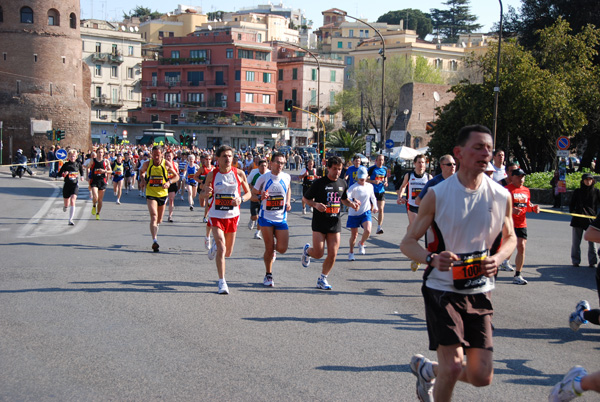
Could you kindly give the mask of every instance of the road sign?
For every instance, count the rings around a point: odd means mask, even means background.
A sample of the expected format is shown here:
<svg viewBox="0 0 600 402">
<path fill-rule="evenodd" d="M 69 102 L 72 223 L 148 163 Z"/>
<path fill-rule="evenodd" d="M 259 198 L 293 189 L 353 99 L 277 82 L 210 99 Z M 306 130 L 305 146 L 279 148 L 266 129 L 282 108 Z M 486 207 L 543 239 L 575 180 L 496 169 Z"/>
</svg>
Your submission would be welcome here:
<svg viewBox="0 0 600 402">
<path fill-rule="evenodd" d="M 375 140 L 375 136 L 373 135 L 366 135 L 365 137 L 366 141 L 371 141 L 371 142 Z"/>
<path fill-rule="evenodd" d="M 107 131 L 106 130 L 102 130 L 102 134 L 105 135 L 107 134 Z"/>
<path fill-rule="evenodd" d="M 568 157 L 569 155 L 569 151 L 567 150 L 557 150 L 557 157 Z"/>
<path fill-rule="evenodd" d="M 128 138 L 127 137 L 127 130 L 123 130 L 122 134 L 124 139 Z"/>
<path fill-rule="evenodd" d="M 55 153 L 56 158 L 61 160 L 65 160 L 67 157 L 67 152 L 66 150 L 61 148 L 62 149 L 58 149 Z"/>
<path fill-rule="evenodd" d="M 386 148 L 390 149 L 394 147 L 394 141 L 390 139 L 386 140 L 385 144 Z"/>
<path fill-rule="evenodd" d="M 561 150 L 566 150 L 568 149 L 570 145 L 570 141 L 568 137 L 564 136 L 559 136 L 556 143 L 558 149 Z"/>
</svg>

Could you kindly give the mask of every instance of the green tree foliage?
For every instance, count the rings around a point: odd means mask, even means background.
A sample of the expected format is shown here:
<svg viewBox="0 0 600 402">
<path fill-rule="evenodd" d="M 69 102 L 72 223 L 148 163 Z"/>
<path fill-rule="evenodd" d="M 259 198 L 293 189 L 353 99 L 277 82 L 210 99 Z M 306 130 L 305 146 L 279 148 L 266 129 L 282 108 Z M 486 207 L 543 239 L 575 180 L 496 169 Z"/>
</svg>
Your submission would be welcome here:
<svg viewBox="0 0 600 402">
<path fill-rule="evenodd" d="M 586 116 L 574 101 L 576 97 L 575 91 L 561 76 L 541 67 L 531 53 L 510 40 L 502 45 L 500 76 L 500 90 L 496 146 L 508 149 L 526 171 L 541 171 L 554 160 L 556 148 L 555 143 L 557 137 L 561 135 L 571 136 L 580 131 L 586 123 Z M 471 60 L 472 66 L 481 70 L 483 75 L 483 85 L 464 82 L 451 88 L 457 97 L 438 111 L 437 125 L 430 146 L 433 155 L 438 157 L 452 150 L 457 132 L 463 126 L 476 123 L 492 126 L 493 90 L 495 83 L 497 47 L 493 45 L 486 54 Z"/>
<path fill-rule="evenodd" d="M 470 0 L 447 0 L 441 4 L 448 6 L 448 9 L 431 9 L 430 13 L 433 24 L 434 32 L 441 36 L 444 43 L 456 43 L 460 34 L 467 34 L 476 31 L 483 26 L 476 23 L 477 19 L 476 15 L 470 13 Z"/>
<path fill-rule="evenodd" d="M 424 39 L 429 34 L 433 33 L 433 24 L 430 15 L 417 9 L 408 8 L 406 9 L 394 11 L 390 11 L 378 18 L 377 22 L 383 22 L 396 25 L 400 24 L 400 21 L 404 21 L 404 25 L 405 29 L 415 30 L 419 38 Z"/>
<path fill-rule="evenodd" d="M 357 134 L 348 132 L 342 129 L 338 130 L 338 131 L 328 134 L 326 144 L 326 148 L 348 148 L 348 151 L 343 151 L 342 154 L 346 162 L 351 161 L 353 156 L 358 153 L 363 153 L 366 145 L 365 137 Z"/>
<path fill-rule="evenodd" d="M 149 8 L 137 5 L 129 14 L 124 12 L 123 15 L 125 19 L 129 19 L 133 17 L 139 17 L 141 21 L 145 21 L 149 19 L 151 20 L 158 19 L 164 14 L 157 11 L 153 11 Z"/>
</svg>

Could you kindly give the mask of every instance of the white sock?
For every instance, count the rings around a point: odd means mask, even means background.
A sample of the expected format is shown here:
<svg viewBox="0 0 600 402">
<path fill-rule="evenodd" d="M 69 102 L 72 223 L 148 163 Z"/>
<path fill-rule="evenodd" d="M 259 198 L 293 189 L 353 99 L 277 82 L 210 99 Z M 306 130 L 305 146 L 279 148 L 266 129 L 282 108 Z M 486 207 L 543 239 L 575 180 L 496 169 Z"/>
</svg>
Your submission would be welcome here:
<svg viewBox="0 0 600 402">
<path fill-rule="evenodd" d="M 581 377 L 576 377 L 573 381 L 573 388 L 575 392 L 577 395 L 581 395 L 584 391 L 581 386 Z"/>
<path fill-rule="evenodd" d="M 74 217 L 75 213 L 75 207 L 74 205 L 70 207 L 69 220 L 71 220 L 72 221 Z"/>
</svg>

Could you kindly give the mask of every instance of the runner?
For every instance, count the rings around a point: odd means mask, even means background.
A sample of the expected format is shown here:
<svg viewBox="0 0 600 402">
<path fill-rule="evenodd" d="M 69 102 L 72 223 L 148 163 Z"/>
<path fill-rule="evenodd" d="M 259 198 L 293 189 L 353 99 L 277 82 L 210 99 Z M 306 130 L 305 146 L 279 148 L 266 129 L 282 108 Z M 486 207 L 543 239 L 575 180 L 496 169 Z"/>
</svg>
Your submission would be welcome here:
<svg viewBox="0 0 600 402">
<path fill-rule="evenodd" d="M 187 155 L 181 151 L 178 151 L 178 156 L 177 161 L 179 170 L 179 174 L 180 180 L 178 184 L 178 192 L 183 202 L 184 198 L 183 194 L 185 190 L 185 177 L 187 166 Z"/>
<path fill-rule="evenodd" d="M 113 178 L 112 178 L 114 194 L 117 197 L 116 204 L 120 206 L 120 200 L 122 193 L 124 174 L 125 169 L 124 164 L 123 157 L 121 153 L 117 153 L 115 161 L 111 164 Z"/>
<path fill-rule="evenodd" d="M 291 176 L 283 171 L 283 167 L 286 162 L 284 154 L 279 152 L 272 153 L 270 165 L 271 171 L 260 176 L 257 180 L 251 192 L 256 196 L 260 196 L 260 210 L 258 224 L 260 227 L 265 245 L 265 252 L 263 258 L 265 264 L 266 272 L 263 283 L 266 286 L 274 287 L 272 271 L 273 264 L 276 259 L 276 252 L 283 254 L 287 251 L 289 240 L 289 229 L 287 223 L 287 212 L 291 210 L 291 193 L 290 189 L 291 181 Z"/>
<path fill-rule="evenodd" d="M 140 151 L 139 154 L 140 155 L 138 160 L 137 169 L 136 167 L 138 185 L 139 195 L 140 197 L 144 196 L 146 183 L 145 177 L 143 177 L 143 173 L 141 171 L 142 166 L 148 162 L 149 160 L 149 153 Z"/>
<path fill-rule="evenodd" d="M 64 177 L 63 197 L 64 201 L 63 212 L 66 212 L 68 206 L 70 208 L 69 213 L 69 218 L 68 225 L 74 225 L 73 219 L 75 214 L 75 206 L 79 188 L 78 185 L 78 180 L 83 179 L 84 171 L 82 165 L 76 161 L 77 155 L 77 150 L 71 149 L 68 153 L 68 160 L 61 168 L 58 175 Z"/>
<path fill-rule="evenodd" d="M 419 205 L 416 200 L 422 190 L 426 184 L 432 177 L 427 173 L 425 173 L 426 167 L 426 156 L 421 154 L 416 156 L 414 159 L 414 170 L 404 175 L 403 181 L 398 191 L 397 190 L 398 197 L 397 204 L 407 204 L 407 213 L 410 226 L 416 217 L 419 209 Z M 407 198 L 403 198 L 403 194 L 406 187 L 407 191 Z"/>
<path fill-rule="evenodd" d="M 91 190 L 93 202 L 92 215 L 95 215 L 97 221 L 100 219 L 100 213 L 102 208 L 104 195 L 107 184 L 107 176 L 112 173 L 109 162 L 104 157 L 106 151 L 102 148 L 98 148 L 97 152 L 97 158 L 92 160 L 90 164 L 90 177 L 89 182 Z"/>
<path fill-rule="evenodd" d="M 239 218 L 241 203 L 250 199 L 251 193 L 244 172 L 232 166 L 233 156 L 233 148 L 223 145 L 218 148 L 216 154 L 218 161 L 218 168 L 210 172 L 206 179 L 206 184 L 202 191 L 202 197 L 206 199 L 213 198 L 210 204 L 208 224 L 211 228 L 214 241 L 208 253 L 208 258 L 211 260 L 216 258 L 216 262 L 219 279 L 218 284 L 218 294 L 228 294 L 229 290 L 225 278 L 226 263 L 224 258 L 232 256 Z M 243 197 L 240 192 L 240 186 L 244 192 Z"/>
<path fill-rule="evenodd" d="M 384 165 L 385 156 L 381 154 L 376 157 L 376 164 L 370 167 L 368 171 L 369 177 L 366 181 L 373 185 L 375 195 L 377 200 L 378 218 L 378 225 L 376 233 L 380 235 L 384 233 L 382 228 L 383 224 L 385 203 L 385 189 L 388 184 L 388 169 Z"/>
<path fill-rule="evenodd" d="M 168 189 L 168 196 L 167 200 L 168 208 L 168 222 L 173 223 L 172 217 L 174 209 L 174 201 L 176 193 L 178 189 L 178 185 L 179 179 L 175 180 L 175 175 L 172 173 L 170 173 L 168 178 L 171 183 Z M 165 163 L 165 167 L 170 165 L 172 170 L 176 173 L 178 168 L 173 159 L 173 152 L 170 148 L 164 153 Z"/>
<path fill-rule="evenodd" d="M 313 208 L 312 231 L 313 248 L 308 242 L 304 247 L 301 262 L 304 267 L 308 267 L 312 258 L 321 258 L 324 254 L 326 245 L 327 249 L 327 256 L 323 263 L 321 275 L 317 281 L 317 288 L 325 290 L 333 289 L 326 279 L 334 266 L 340 242 L 341 222 L 340 218 L 341 204 L 357 209 L 360 204 L 347 200 L 347 184 L 340 176 L 343 166 L 341 158 L 334 156 L 327 159 L 327 176 L 315 180 L 303 198 L 303 202 Z"/>
<path fill-rule="evenodd" d="M 368 239 L 371 233 L 372 222 L 371 211 L 377 213 L 377 200 L 374 193 L 372 184 L 366 182 L 368 175 L 367 169 L 359 167 L 356 174 L 356 182 L 348 190 L 348 198 L 358 203 L 358 209 L 349 209 L 348 215 L 348 219 L 346 227 L 351 229 L 351 234 L 349 244 L 350 248 L 348 257 L 349 261 L 354 261 L 354 247 L 358 234 L 359 227 L 363 227 L 363 234 L 359 243 L 359 252 L 362 256 L 366 254 L 365 243 Z"/>
<path fill-rule="evenodd" d="M 306 164 L 306 168 L 303 168 L 300 173 L 299 178 L 302 182 L 302 186 L 303 196 L 307 192 L 310 187 L 315 180 L 317 171 L 314 166 L 314 160 L 309 158 Z M 306 216 L 306 204 L 303 197 L 302 202 L 302 214 Z M 311 210 L 312 213 L 312 207 Z"/>
<path fill-rule="evenodd" d="M 261 231 L 260 226 L 257 222 L 259 218 L 259 212 L 261 207 L 261 203 L 258 197 L 252 196 L 250 203 L 250 209 L 251 217 L 249 221 L 248 226 L 249 230 L 253 230 L 256 224 L 256 231 L 254 235 L 254 239 L 262 239 Z M 259 177 L 271 171 L 267 167 L 267 160 L 260 160 L 258 163 L 258 168 L 252 170 L 248 176 L 248 182 L 252 192 L 254 190 L 254 186 L 259 178 Z"/>
<path fill-rule="evenodd" d="M 134 175 L 134 167 L 135 165 L 133 161 L 130 156 L 131 155 L 129 151 L 126 151 L 124 154 L 123 167 L 124 165 L 125 188 L 126 195 L 129 191 L 129 190 L 133 188 L 133 183 L 135 178 Z"/>
<path fill-rule="evenodd" d="M 494 289 L 498 265 L 515 249 L 516 241 L 511 218 L 512 208 L 510 193 L 483 173 L 492 156 L 492 137 L 488 128 L 479 125 L 463 127 L 459 132 L 454 154 L 459 163 L 458 172 L 432 188 L 422 200 L 418 214 L 400 245 L 402 252 L 413 260 L 427 264 L 423 282 L 422 291 L 424 297 L 430 350 L 436 350 L 439 363 L 433 362 L 418 354 L 413 356 L 410 363 L 411 370 L 417 378 L 417 396 L 422 401 L 450 401 L 457 381 L 467 382 L 475 386 L 486 386 L 491 383 L 493 375 L 492 305 L 490 292 Z M 432 225 L 436 237 L 427 250 L 420 245 L 419 240 Z"/>
<path fill-rule="evenodd" d="M 185 175 L 186 184 L 186 188 L 188 192 L 188 199 L 190 212 L 194 210 L 194 199 L 196 195 L 198 183 L 195 178 L 196 173 L 201 169 L 195 162 L 195 155 L 191 154 L 188 157 Z"/>
<path fill-rule="evenodd" d="M 143 165 L 140 170 L 141 177 L 146 177 L 147 181 L 145 186 L 147 205 L 150 215 L 150 232 L 153 240 L 152 249 L 155 252 L 159 252 L 159 245 L 157 240 L 157 236 L 159 225 L 162 221 L 164 214 L 166 200 L 168 196 L 169 187 L 179 179 L 178 174 L 171 164 L 167 164 L 162 154 L 162 149 L 157 146 L 152 147 L 152 158 Z"/>
<path fill-rule="evenodd" d="M 201 155 L 201 164 L 200 168 L 196 174 L 195 178 L 198 182 L 198 191 L 199 205 L 204 208 L 204 213 L 203 222 L 207 224 L 208 206 L 207 200 L 201 197 L 200 193 L 204 186 L 206 178 L 209 172 L 213 170 L 214 168 L 211 163 L 212 159 L 211 155 L 206 153 Z M 207 228 L 207 237 L 210 231 Z"/>
<path fill-rule="evenodd" d="M 356 176 L 358 172 L 361 167 L 361 159 L 359 155 L 355 155 L 352 161 L 353 165 L 348 168 L 345 175 L 344 179 L 345 179 L 347 183 L 349 189 L 357 180 Z"/>
<path fill-rule="evenodd" d="M 567 402 L 572 400 L 577 397 L 581 396 L 586 391 L 595 391 L 596 393 L 600 393 L 600 370 L 590 374 L 589 375 L 586 369 L 580 366 L 573 366 L 560 382 L 556 384 L 548 398 L 548 402 Z"/>
</svg>

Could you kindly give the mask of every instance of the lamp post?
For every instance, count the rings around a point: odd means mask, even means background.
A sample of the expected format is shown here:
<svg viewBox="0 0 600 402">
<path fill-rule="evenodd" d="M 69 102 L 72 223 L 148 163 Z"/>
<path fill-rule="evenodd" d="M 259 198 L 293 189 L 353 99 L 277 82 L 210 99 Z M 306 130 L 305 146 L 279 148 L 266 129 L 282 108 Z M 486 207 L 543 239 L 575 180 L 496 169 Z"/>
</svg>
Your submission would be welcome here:
<svg viewBox="0 0 600 402">
<path fill-rule="evenodd" d="M 497 126 L 498 110 L 498 100 L 500 88 L 499 85 L 499 77 L 500 63 L 501 49 L 502 31 L 503 13 L 503 9 L 502 0 L 499 0 L 500 8 L 499 38 L 498 42 L 497 63 L 496 78 L 494 90 L 494 98 L 493 121 L 492 133 L 493 139 L 493 144 L 494 150 L 496 147 Z M 507 148 L 506 152 L 508 152 Z"/>
<path fill-rule="evenodd" d="M 283 43 L 302 50 L 309 54 L 315 61 L 317 65 L 317 115 L 320 115 L 320 62 L 314 53 L 311 52 L 311 51 L 296 44 L 287 42 L 281 42 Z M 319 144 L 320 134 L 318 124 L 317 125 L 317 151 L 319 148 Z M 322 145 L 325 147 L 325 144 Z"/>
<path fill-rule="evenodd" d="M 382 58 L 382 75 L 381 98 L 381 112 L 380 133 L 382 134 L 381 141 L 384 142 L 386 133 L 385 120 L 385 71 L 386 49 L 385 42 L 381 32 L 372 25 L 361 19 L 337 11 L 336 14 L 344 16 L 366 25 L 373 29 L 381 39 L 382 47 L 379 52 Z"/>
</svg>

